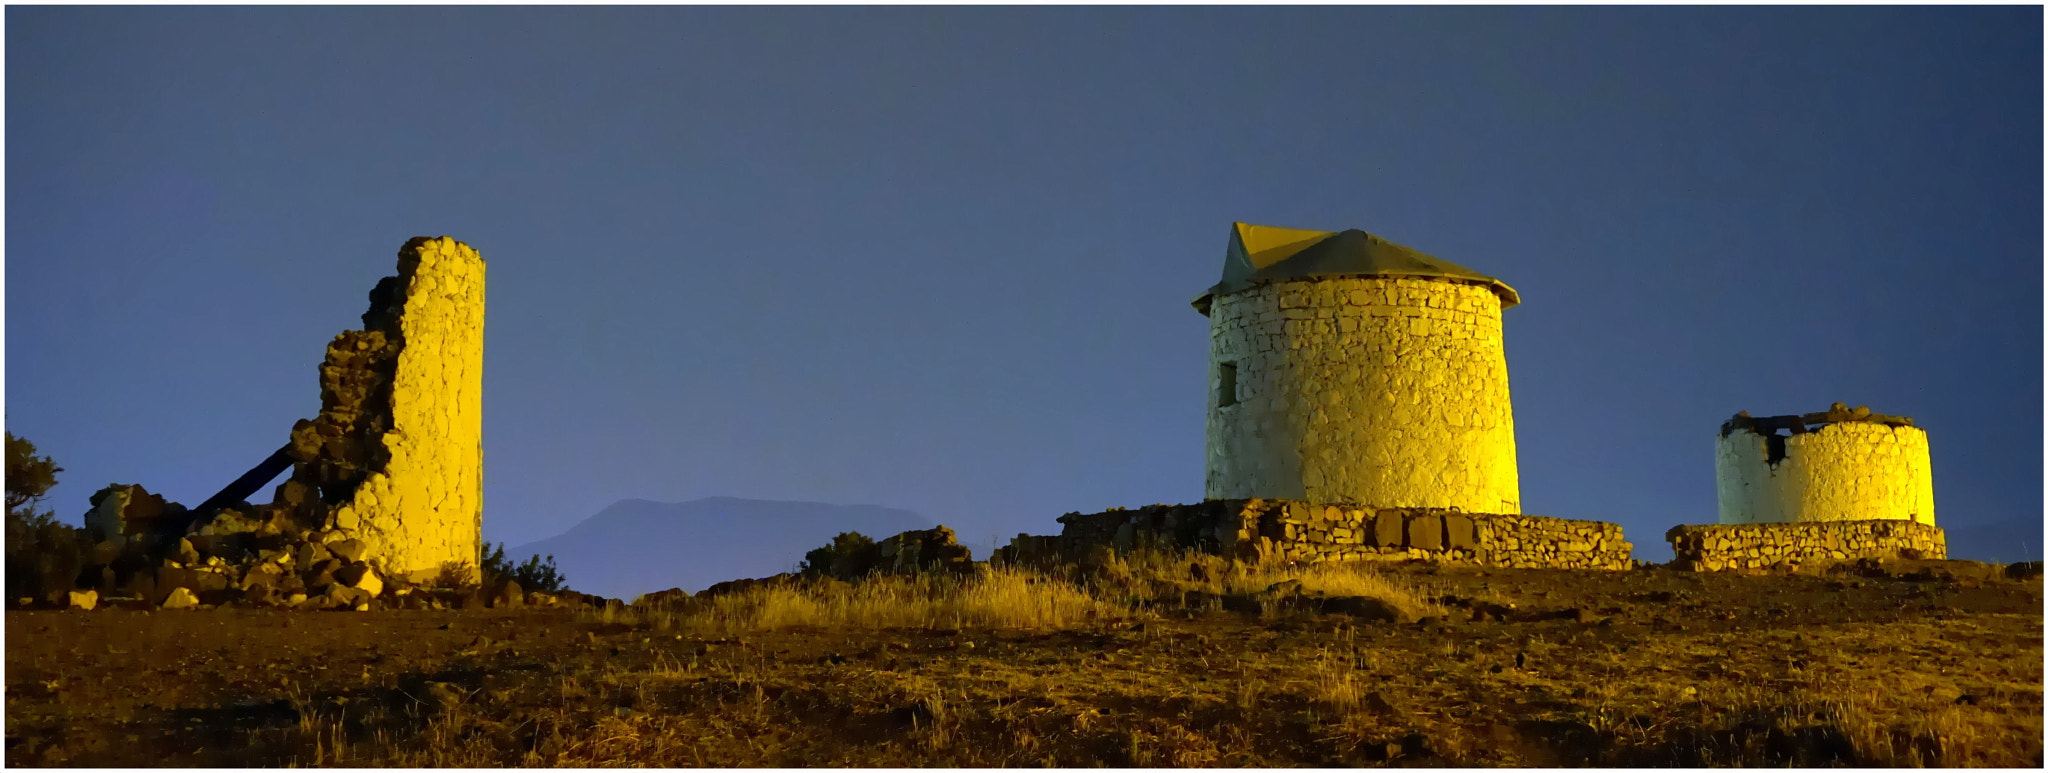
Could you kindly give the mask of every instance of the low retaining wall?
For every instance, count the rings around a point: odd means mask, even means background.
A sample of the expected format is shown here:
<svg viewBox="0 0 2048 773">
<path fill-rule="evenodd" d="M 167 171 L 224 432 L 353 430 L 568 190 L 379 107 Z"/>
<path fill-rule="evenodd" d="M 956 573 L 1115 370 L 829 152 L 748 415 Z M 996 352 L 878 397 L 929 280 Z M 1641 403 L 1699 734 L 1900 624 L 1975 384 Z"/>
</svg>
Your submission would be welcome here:
<svg viewBox="0 0 2048 773">
<path fill-rule="evenodd" d="M 1665 534 L 1680 565 L 1702 570 L 1743 569 L 1783 569 L 1869 558 L 1946 559 L 1945 533 L 1939 528 L 1909 520 L 1874 520 L 1723 525 L 1680 525 Z"/>
<path fill-rule="evenodd" d="M 1194 549 L 1254 561 L 1356 561 L 1413 559 L 1509 567 L 1628 569 L 1631 547 L 1617 524 L 1514 514 L 1482 514 L 1430 509 L 1372 509 L 1284 500 L 1211 500 L 1191 505 L 1157 505 L 1133 510 L 1117 509 L 1095 514 L 1070 513 L 1058 519 L 1064 526 L 1058 538 L 1022 535 L 997 553 L 1000 560 L 1024 560 L 1055 553 L 1071 557 L 1096 544 L 1123 551 L 1139 547 Z"/>
</svg>

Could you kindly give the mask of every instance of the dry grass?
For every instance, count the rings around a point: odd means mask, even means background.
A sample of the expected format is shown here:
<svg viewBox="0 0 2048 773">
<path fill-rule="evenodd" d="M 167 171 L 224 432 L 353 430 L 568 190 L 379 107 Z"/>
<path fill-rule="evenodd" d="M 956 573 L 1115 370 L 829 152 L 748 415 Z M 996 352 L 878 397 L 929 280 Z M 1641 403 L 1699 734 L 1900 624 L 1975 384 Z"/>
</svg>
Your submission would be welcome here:
<svg viewBox="0 0 2048 773">
<path fill-rule="evenodd" d="M 1389 565 L 1256 568 L 1211 557 L 1137 553 L 1082 570 L 995 570 L 962 575 L 768 587 L 656 609 L 494 611 L 433 616 L 301 615 L 284 631 L 243 620 L 268 643 L 227 639 L 193 650 L 195 672 L 210 680 L 255 662 L 293 675 L 281 687 L 249 686 L 251 699 L 291 705 L 250 714 L 206 693 L 149 692 L 151 702 L 196 701 L 158 741 L 159 725 L 92 723 L 109 691 L 88 676 L 166 668 L 127 643 L 162 625 L 200 625 L 196 616 L 140 616 L 118 637 L 101 628 L 124 618 L 44 615 L 9 618 L 15 632 L 63 624 L 94 659 L 76 660 L 59 648 L 11 644 L 9 726 L 37 726 L 64 754 L 17 747 L 8 762 L 147 762 L 130 748 L 152 742 L 161 759 L 197 765 L 804 767 L 1138 767 L 1444 765 L 1456 767 L 2039 766 L 2042 719 L 2038 587 L 1999 586 L 1923 611 L 1924 586 L 1823 588 L 1820 580 L 1639 573 L 1461 572 Z M 1244 604 L 1216 614 L 1178 614 L 1158 596 L 1195 591 L 1246 597 L 1291 579 L 1307 593 L 1372 596 L 1433 613 L 1430 597 L 1504 595 L 1532 613 L 1524 620 L 1416 625 L 1314 614 L 1301 604 L 1278 620 Z M 276 653 L 357 630 L 367 618 L 408 642 L 374 673 L 339 649 L 302 660 Z M 1866 611 L 1838 618 L 1761 614 L 1804 587 L 1812 600 Z M 1612 608 L 1613 625 L 1586 624 L 1548 614 L 1566 608 Z"/>
<path fill-rule="evenodd" d="M 1231 593 L 1255 593 L 1285 581 L 1299 581 L 1304 591 L 1329 596 L 1349 596 L 1375 598 L 1388 603 L 1416 618 L 1449 614 L 1444 607 L 1428 599 L 1425 591 L 1377 570 L 1369 564 L 1312 564 L 1303 566 L 1258 567 L 1252 572 L 1230 576 Z"/>
<path fill-rule="evenodd" d="M 1185 551 L 1139 550 L 1114 556 L 1101 567 L 1083 578 L 1099 595 L 1135 604 L 1197 592 L 1214 596 L 1251 596 L 1288 581 L 1298 581 L 1305 593 L 1329 596 L 1350 596 L 1374 598 L 1395 606 L 1415 618 L 1447 614 L 1445 608 L 1431 600 L 1433 590 L 1396 576 L 1371 562 L 1298 564 L 1233 562 L 1213 555 Z"/>
<path fill-rule="evenodd" d="M 1415 587 L 1363 564 L 1324 564 L 1301 566 L 1241 565 L 1203 554 L 1142 551 L 1114 557 L 1102 568 L 1065 577 L 1018 567 L 983 567 L 968 575 L 877 576 L 854 583 L 827 581 L 758 587 L 691 602 L 672 609 L 611 609 L 589 613 L 596 622 L 650 625 L 659 631 L 711 635 L 808 627 L 827 629 L 966 628 L 1057 630 L 1149 616 L 1143 609 L 1162 599 L 1177 598 L 1187 593 L 1250 596 L 1283 582 L 1298 581 L 1305 592 L 1330 596 L 1360 596 L 1380 599 L 1416 617 L 1447 613 Z"/>
<path fill-rule="evenodd" d="M 1985 705 L 1935 697 L 1902 695 L 1895 687 L 1874 680 L 1823 692 L 1817 697 L 1826 718 L 1855 749 L 1862 764 L 1877 767 L 2031 767 L 2037 765 L 2043 717 Z"/>
<path fill-rule="evenodd" d="M 856 583 L 829 582 L 759 587 L 715 597 L 672 612 L 620 610 L 596 613 L 601 622 L 655 622 L 660 629 L 708 635 L 808 627 L 832 629 L 932 628 L 1060 629 L 1131 616 L 1130 609 L 1100 599 L 1068 581 L 1019 569 L 996 567 L 965 575 L 878 576 Z"/>
</svg>

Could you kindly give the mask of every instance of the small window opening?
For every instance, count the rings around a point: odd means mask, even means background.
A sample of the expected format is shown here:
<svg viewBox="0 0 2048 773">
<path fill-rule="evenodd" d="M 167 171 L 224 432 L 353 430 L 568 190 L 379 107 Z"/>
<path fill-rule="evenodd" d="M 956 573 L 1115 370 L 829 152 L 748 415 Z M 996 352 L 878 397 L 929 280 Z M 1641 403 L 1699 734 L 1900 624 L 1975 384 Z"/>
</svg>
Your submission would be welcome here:
<svg viewBox="0 0 2048 773">
<path fill-rule="evenodd" d="M 1235 363 L 1221 363 L 1220 368 L 1220 373 L 1218 393 L 1218 407 L 1227 407 L 1237 403 L 1237 367 Z"/>
</svg>

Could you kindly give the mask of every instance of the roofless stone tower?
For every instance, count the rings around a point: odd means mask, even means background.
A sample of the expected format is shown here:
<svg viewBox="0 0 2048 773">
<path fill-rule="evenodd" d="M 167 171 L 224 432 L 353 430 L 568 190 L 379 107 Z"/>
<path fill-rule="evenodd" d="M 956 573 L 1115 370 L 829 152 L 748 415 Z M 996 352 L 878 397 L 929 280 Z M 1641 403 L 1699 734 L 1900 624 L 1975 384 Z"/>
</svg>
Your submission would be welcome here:
<svg viewBox="0 0 2048 773">
<path fill-rule="evenodd" d="M 1905 520 L 1935 525 L 1928 436 L 1907 417 L 1872 414 L 1867 407 L 1850 408 L 1837 402 L 1827 412 L 1755 418 L 1743 411 L 1722 425 L 1716 443 L 1716 475 L 1720 524 L 1819 522 L 1851 520 Z"/>
<path fill-rule="evenodd" d="M 1391 507 L 1437 507 L 1489 513 L 1519 513 L 1518 473 L 1500 311 L 1519 302 L 1516 292 L 1500 281 L 1355 229 L 1337 233 L 1234 224 L 1221 281 L 1192 302 L 1212 322 L 1205 496 L 1212 499 L 1264 497 Z"/>
</svg>

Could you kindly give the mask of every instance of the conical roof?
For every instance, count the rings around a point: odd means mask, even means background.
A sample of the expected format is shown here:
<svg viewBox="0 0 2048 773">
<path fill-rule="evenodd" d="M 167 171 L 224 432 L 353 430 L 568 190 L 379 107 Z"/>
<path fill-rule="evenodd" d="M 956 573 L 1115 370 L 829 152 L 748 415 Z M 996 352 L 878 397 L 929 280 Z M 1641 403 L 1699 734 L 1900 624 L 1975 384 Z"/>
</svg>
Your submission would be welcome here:
<svg viewBox="0 0 2048 773">
<path fill-rule="evenodd" d="M 1193 300 L 1194 308 L 1206 315 L 1213 298 L 1265 282 L 1315 276 L 1407 276 L 1447 278 L 1488 285 L 1502 300 L 1503 309 L 1519 304 L 1518 293 L 1499 280 L 1356 229 L 1333 232 L 1234 223 L 1221 281 Z"/>
</svg>

